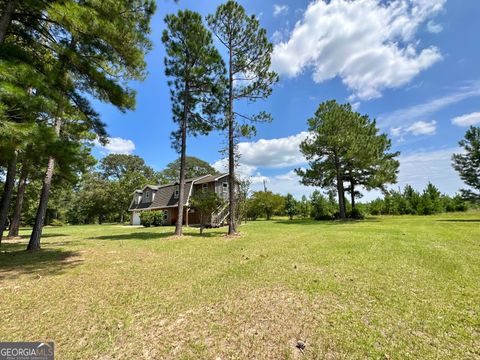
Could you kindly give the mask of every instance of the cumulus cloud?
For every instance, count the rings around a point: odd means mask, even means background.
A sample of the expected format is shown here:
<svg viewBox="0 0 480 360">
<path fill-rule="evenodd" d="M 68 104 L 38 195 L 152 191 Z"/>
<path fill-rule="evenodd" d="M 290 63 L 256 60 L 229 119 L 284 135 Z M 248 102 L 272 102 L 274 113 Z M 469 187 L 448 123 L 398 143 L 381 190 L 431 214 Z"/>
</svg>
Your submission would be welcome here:
<svg viewBox="0 0 480 360">
<path fill-rule="evenodd" d="M 445 0 L 401 0 L 384 3 L 379 0 L 359 0 L 355 1 L 335 0 L 328 2 L 317 0 L 310 4 L 304 14 L 303 19 L 296 24 L 288 40 L 275 45 L 272 62 L 273 68 L 280 73 L 294 78 L 307 69 L 312 69 L 314 82 L 320 83 L 338 76 L 354 92 L 351 100 L 360 99 L 370 99 L 380 97 L 383 89 L 399 87 L 406 84 L 422 71 L 428 68 L 441 59 L 440 51 L 434 46 L 417 51 L 417 42 L 414 36 L 420 25 L 433 16 L 443 8 Z"/>
<path fill-rule="evenodd" d="M 287 137 L 270 139 L 261 139 L 251 142 L 242 142 L 238 144 L 238 151 L 240 155 L 240 162 L 237 170 L 241 177 L 245 177 L 254 176 L 259 167 L 266 168 L 281 168 L 301 165 L 307 163 L 299 149 L 300 144 L 307 136 L 309 132 L 302 132 Z M 211 165 L 219 171 L 225 171 L 229 168 L 227 159 L 221 159 Z"/>
<path fill-rule="evenodd" d="M 475 125 L 480 123 L 480 112 L 474 112 L 472 113 L 456 117 L 452 120 L 452 124 L 460 126 L 468 126 Z"/>
<path fill-rule="evenodd" d="M 106 145 L 102 145 L 97 141 L 95 141 L 95 146 L 100 148 L 108 154 L 131 154 L 135 149 L 135 145 L 133 141 L 128 139 L 124 139 L 119 137 L 109 137 Z"/>
<path fill-rule="evenodd" d="M 443 27 L 439 24 L 435 23 L 433 20 L 430 20 L 427 24 L 427 29 L 430 33 L 434 33 L 435 34 L 439 33 L 443 31 Z"/>
<path fill-rule="evenodd" d="M 287 5 L 283 5 L 275 4 L 273 6 L 273 15 L 276 16 L 283 15 L 288 13 L 289 8 Z"/>
</svg>

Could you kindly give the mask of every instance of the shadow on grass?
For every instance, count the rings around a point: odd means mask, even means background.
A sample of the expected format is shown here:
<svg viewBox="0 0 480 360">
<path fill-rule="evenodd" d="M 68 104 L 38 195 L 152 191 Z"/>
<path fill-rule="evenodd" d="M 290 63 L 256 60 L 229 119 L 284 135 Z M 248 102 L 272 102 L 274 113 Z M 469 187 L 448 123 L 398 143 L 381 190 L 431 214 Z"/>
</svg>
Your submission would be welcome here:
<svg viewBox="0 0 480 360">
<path fill-rule="evenodd" d="M 175 235 L 173 231 L 169 232 L 135 232 L 126 234 L 112 235 L 105 235 L 94 237 L 88 238 L 88 240 L 155 240 L 173 237 Z M 222 236 L 223 234 L 215 232 L 204 232 L 203 234 L 186 232 L 184 235 L 186 237 L 190 237 L 209 238 Z"/>
<path fill-rule="evenodd" d="M 79 265 L 83 260 L 79 258 L 79 253 L 75 251 L 67 251 L 59 249 L 43 249 L 33 252 L 25 251 L 26 244 L 22 243 L 10 244 L 2 245 L 0 255 L 0 280 L 5 279 L 14 279 L 25 274 L 32 274 L 40 276 L 39 277 L 59 274 L 70 268 Z"/>
<path fill-rule="evenodd" d="M 480 219 L 440 219 L 435 221 L 442 222 L 451 222 L 468 223 L 476 223 L 480 222 Z"/>
<path fill-rule="evenodd" d="M 366 223 L 377 223 L 382 222 L 378 218 L 370 217 L 363 220 L 346 219 L 342 221 L 340 220 L 319 220 L 305 219 L 283 220 L 273 220 L 271 221 L 277 224 L 292 225 L 320 225 L 318 224 L 327 225 L 346 225 Z"/>
</svg>

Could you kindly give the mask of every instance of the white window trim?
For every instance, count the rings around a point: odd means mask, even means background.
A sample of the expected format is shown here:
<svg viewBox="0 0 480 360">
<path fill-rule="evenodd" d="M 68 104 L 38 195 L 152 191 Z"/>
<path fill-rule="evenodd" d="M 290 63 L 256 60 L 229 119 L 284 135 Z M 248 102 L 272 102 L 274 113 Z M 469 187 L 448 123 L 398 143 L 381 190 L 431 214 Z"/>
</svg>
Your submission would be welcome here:
<svg viewBox="0 0 480 360">
<path fill-rule="evenodd" d="M 228 182 L 223 182 L 222 184 L 222 188 L 224 193 L 228 192 Z"/>
</svg>

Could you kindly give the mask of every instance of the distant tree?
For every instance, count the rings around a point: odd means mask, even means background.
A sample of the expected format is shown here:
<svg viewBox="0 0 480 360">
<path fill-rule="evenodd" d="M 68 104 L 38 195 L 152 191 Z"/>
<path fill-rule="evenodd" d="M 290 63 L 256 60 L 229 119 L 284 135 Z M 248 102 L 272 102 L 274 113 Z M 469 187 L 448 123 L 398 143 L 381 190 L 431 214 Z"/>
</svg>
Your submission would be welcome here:
<svg viewBox="0 0 480 360">
<path fill-rule="evenodd" d="M 297 204 L 298 210 L 297 208 L 297 213 L 303 218 L 308 218 L 310 215 L 310 205 L 311 205 L 308 199 L 304 194 L 301 199 Z"/>
<path fill-rule="evenodd" d="M 228 81 L 227 85 L 228 93 L 228 101 L 226 109 L 226 126 L 228 134 L 229 192 L 229 232 L 230 236 L 236 232 L 235 177 L 236 151 L 236 137 L 241 136 L 248 136 L 255 132 L 255 128 L 248 123 L 271 120 L 270 115 L 264 112 L 255 115 L 241 114 L 234 109 L 235 102 L 241 100 L 254 101 L 267 98 L 272 93 L 272 85 L 278 81 L 278 75 L 270 69 L 273 46 L 268 40 L 266 30 L 260 27 L 260 23 L 256 17 L 247 15 L 244 8 L 234 0 L 230 0 L 216 8 L 216 13 L 207 17 L 208 24 L 219 41 L 225 48 L 227 55 Z M 243 120 L 243 125 L 238 122 Z"/>
<path fill-rule="evenodd" d="M 474 202 L 480 202 L 480 127 L 471 126 L 459 144 L 465 151 L 465 153 L 455 154 L 453 156 L 453 167 L 459 174 L 461 178 L 471 189 L 461 189 L 461 193 L 464 198 Z"/>
<path fill-rule="evenodd" d="M 311 217 L 316 220 L 334 220 L 335 216 L 337 205 L 333 197 L 327 198 L 316 189 L 311 196 Z"/>
<path fill-rule="evenodd" d="M 100 162 L 99 168 L 100 172 L 104 178 L 109 179 L 120 180 L 127 174 L 137 173 L 150 180 L 155 178 L 155 171 L 150 167 L 146 165 L 144 159 L 137 155 L 121 154 L 109 154 L 103 158 Z"/>
<path fill-rule="evenodd" d="M 193 156 L 185 156 L 185 178 L 192 178 L 209 174 L 216 174 L 218 173 L 209 163 L 198 158 Z M 166 168 L 159 174 L 169 182 L 173 182 L 178 181 L 180 174 L 180 170 L 181 160 L 180 158 L 168 164 Z"/>
<path fill-rule="evenodd" d="M 165 75 L 170 78 L 172 109 L 174 122 L 178 124 L 178 130 L 172 133 L 172 145 L 180 154 L 178 217 L 175 233 L 178 236 L 182 235 L 184 187 L 186 175 L 186 149 L 187 133 L 194 135 L 205 135 L 218 126 L 218 115 L 222 109 L 225 66 L 219 53 L 214 46 L 211 34 L 203 25 L 201 14 L 186 10 L 179 11 L 177 15 L 166 15 L 165 20 L 167 29 L 163 33 L 162 40 L 166 47 L 165 68 Z"/>
<path fill-rule="evenodd" d="M 238 219 L 237 219 L 240 223 L 243 218 L 246 223 L 248 215 L 248 197 L 250 192 L 251 180 L 247 179 L 242 179 L 238 180 L 238 185 L 237 198 L 236 202 L 237 208 L 236 212 Z"/>
<path fill-rule="evenodd" d="M 206 222 L 209 217 L 213 213 L 223 204 L 223 199 L 219 197 L 217 193 L 213 191 L 209 190 L 205 190 L 201 191 L 198 191 L 193 194 L 190 201 L 192 206 L 195 210 L 199 212 L 200 216 L 200 234 L 202 234 L 206 224 Z"/>
<path fill-rule="evenodd" d="M 285 212 L 289 217 L 290 220 L 292 220 L 295 214 L 296 216 L 297 212 L 297 202 L 293 196 L 289 192 L 285 197 L 284 208 Z"/>
<path fill-rule="evenodd" d="M 252 194 L 250 205 L 258 214 L 259 210 L 265 216 L 267 220 L 270 220 L 273 214 L 282 209 L 284 204 L 284 200 L 282 196 L 278 194 L 275 194 L 270 191 L 257 191 Z"/>
<path fill-rule="evenodd" d="M 429 215 L 439 213 L 443 211 L 443 206 L 441 193 L 436 186 L 429 182 L 423 192 L 420 198 L 420 201 L 418 205 L 418 213 L 422 215 Z"/>
</svg>

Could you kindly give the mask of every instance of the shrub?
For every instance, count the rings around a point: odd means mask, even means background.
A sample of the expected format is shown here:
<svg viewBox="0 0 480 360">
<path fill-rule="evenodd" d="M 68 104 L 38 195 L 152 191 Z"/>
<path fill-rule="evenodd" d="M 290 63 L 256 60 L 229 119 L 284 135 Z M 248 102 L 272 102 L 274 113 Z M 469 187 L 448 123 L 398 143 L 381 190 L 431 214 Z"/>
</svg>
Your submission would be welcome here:
<svg viewBox="0 0 480 360">
<path fill-rule="evenodd" d="M 365 216 L 361 209 L 357 207 L 353 208 L 351 212 L 350 212 L 348 217 L 352 218 L 350 219 L 362 220 L 366 217 Z"/>
<path fill-rule="evenodd" d="M 144 211 L 140 214 L 140 218 L 141 224 L 145 227 L 149 227 L 153 225 L 154 217 L 154 216 L 153 212 L 149 211 Z"/>
<path fill-rule="evenodd" d="M 165 211 L 151 211 L 153 219 L 152 224 L 154 226 L 163 226 L 165 223 L 164 216 L 165 218 Z"/>
<path fill-rule="evenodd" d="M 324 196 L 318 191 L 313 191 L 311 198 L 311 217 L 316 220 L 333 220 L 335 217 L 336 208 L 336 204 L 331 201 L 333 200 L 328 199 Z"/>
</svg>

